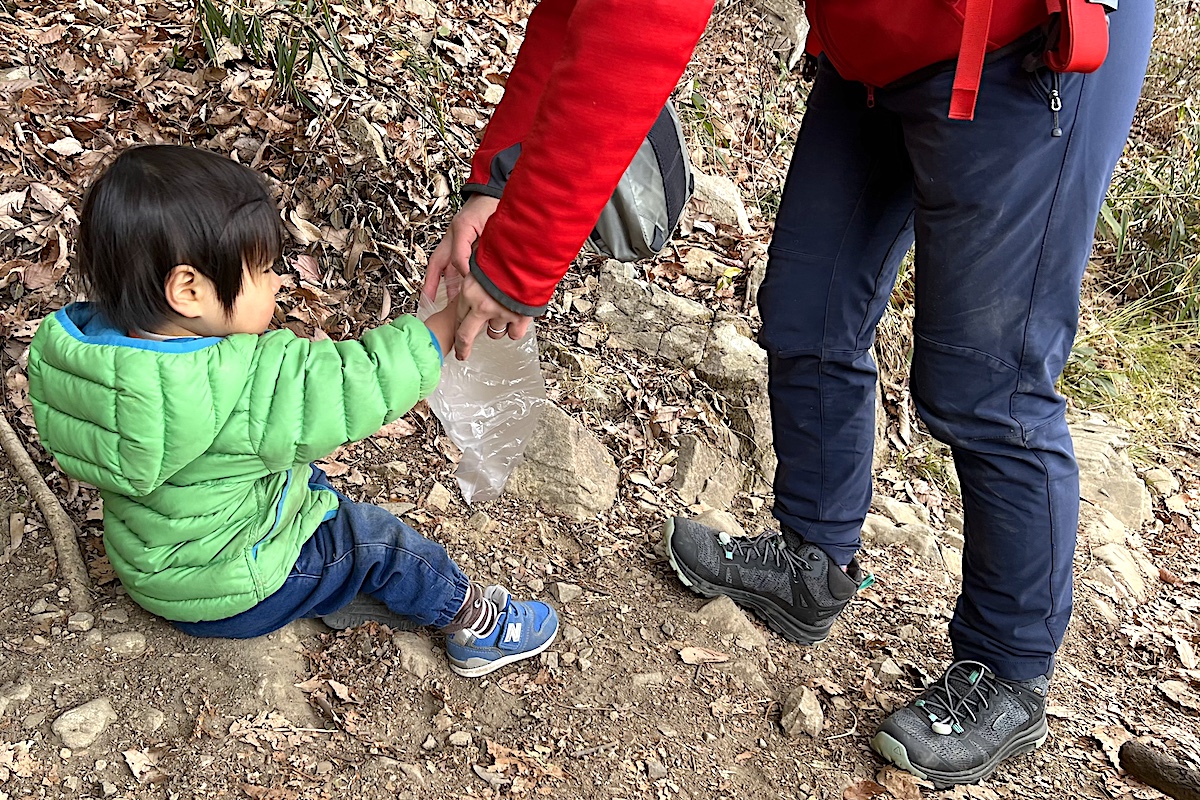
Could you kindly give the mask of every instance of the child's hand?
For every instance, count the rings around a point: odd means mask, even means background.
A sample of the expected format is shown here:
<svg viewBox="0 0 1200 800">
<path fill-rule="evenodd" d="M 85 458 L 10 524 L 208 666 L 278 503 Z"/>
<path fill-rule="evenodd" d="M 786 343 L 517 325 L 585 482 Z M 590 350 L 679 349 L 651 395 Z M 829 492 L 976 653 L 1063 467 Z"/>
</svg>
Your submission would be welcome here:
<svg viewBox="0 0 1200 800">
<path fill-rule="evenodd" d="M 425 324 L 437 340 L 441 349 L 444 358 L 448 358 L 453 348 L 457 327 L 456 304 L 452 303 L 445 308 L 431 315 L 425 320 Z"/>
</svg>

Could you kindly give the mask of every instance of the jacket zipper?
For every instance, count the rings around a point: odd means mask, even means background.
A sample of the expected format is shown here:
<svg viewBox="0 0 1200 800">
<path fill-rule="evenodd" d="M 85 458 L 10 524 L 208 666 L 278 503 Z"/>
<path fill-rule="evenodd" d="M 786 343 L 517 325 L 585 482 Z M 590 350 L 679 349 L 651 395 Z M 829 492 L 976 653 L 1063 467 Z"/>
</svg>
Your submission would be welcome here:
<svg viewBox="0 0 1200 800">
<path fill-rule="evenodd" d="M 1060 112 L 1062 109 L 1062 101 L 1060 91 L 1060 74 L 1055 71 L 1051 71 L 1051 89 L 1049 95 L 1049 107 L 1053 116 L 1053 125 L 1051 133 L 1051 137 L 1061 137 L 1063 132 L 1060 126 Z"/>
</svg>

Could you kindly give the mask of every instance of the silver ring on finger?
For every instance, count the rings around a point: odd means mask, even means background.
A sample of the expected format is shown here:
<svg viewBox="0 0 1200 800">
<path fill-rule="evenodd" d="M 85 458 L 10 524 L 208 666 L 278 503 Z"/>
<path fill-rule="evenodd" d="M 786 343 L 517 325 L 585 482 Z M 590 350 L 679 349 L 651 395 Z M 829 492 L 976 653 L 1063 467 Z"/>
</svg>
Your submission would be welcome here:
<svg viewBox="0 0 1200 800">
<path fill-rule="evenodd" d="M 495 335 L 505 334 L 508 330 L 507 323 L 504 327 L 497 329 L 492 327 L 490 323 L 487 326 L 488 332 Z"/>
</svg>

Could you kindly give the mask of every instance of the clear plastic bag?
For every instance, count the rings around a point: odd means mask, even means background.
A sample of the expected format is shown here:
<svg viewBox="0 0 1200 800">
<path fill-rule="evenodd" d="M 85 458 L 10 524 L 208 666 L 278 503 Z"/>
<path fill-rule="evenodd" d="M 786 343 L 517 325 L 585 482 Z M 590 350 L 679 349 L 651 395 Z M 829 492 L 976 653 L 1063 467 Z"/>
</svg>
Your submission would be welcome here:
<svg viewBox="0 0 1200 800">
<path fill-rule="evenodd" d="M 525 337 L 516 341 L 506 338 L 493 340 L 483 331 L 474 341 L 469 359 L 461 362 L 452 354 L 447 355 L 438 387 L 427 400 L 451 439 L 463 452 L 455 474 L 466 503 L 497 499 L 539 422 L 546 399 L 546 389 L 540 366 L 534 326 L 532 322 Z M 446 283 L 457 283 L 459 276 L 447 274 L 439 290 L 436 302 L 421 294 L 418 315 L 422 320 L 446 305 Z"/>
</svg>

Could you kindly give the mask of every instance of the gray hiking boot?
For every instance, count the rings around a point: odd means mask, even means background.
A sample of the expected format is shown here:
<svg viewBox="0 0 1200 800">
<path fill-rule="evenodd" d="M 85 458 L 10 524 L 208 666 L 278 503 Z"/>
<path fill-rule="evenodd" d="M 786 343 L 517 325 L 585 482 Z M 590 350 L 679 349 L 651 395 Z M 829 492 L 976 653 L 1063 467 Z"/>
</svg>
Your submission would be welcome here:
<svg viewBox="0 0 1200 800">
<path fill-rule="evenodd" d="M 873 583 L 874 577 L 864 574 L 856 561 L 852 561 L 844 573 L 817 545 L 805 544 L 798 548 L 789 547 L 780 533 L 769 533 L 754 537 L 736 537 L 685 518 L 675 517 L 664 526 L 665 548 L 671 565 L 682 582 L 697 593 L 707 597 L 725 595 L 759 615 L 770 628 L 791 641 L 806 644 L 815 644 L 827 638 L 834 621 L 857 591 Z"/>
<path fill-rule="evenodd" d="M 347 605 L 328 615 L 320 618 L 329 627 L 335 630 L 343 630 L 372 621 L 385 625 L 395 631 L 413 630 L 419 627 L 415 622 L 391 611 L 384 603 L 367 595 L 359 595 Z"/>
<path fill-rule="evenodd" d="M 1045 705 L 1049 679 L 1044 676 L 1021 682 L 1001 680 L 982 663 L 971 661 L 960 661 L 951 665 L 943 676 L 906 707 L 899 709 L 887 718 L 871 741 L 871 748 L 886 760 L 942 789 L 959 784 L 976 783 L 990 775 L 1004 759 L 1032 751 L 1042 744 L 1047 736 Z"/>
</svg>

